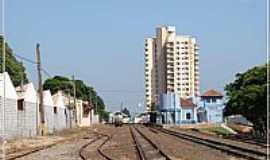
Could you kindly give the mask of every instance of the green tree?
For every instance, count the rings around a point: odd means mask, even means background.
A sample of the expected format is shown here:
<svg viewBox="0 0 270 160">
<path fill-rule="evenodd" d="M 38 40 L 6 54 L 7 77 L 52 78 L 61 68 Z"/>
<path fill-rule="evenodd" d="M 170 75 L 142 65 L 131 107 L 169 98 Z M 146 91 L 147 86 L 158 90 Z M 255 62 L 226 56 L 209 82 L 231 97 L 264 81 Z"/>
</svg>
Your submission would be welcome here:
<svg viewBox="0 0 270 160">
<path fill-rule="evenodd" d="M 97 93 L 94 89 L 93 87 L 87 85 L 81 80 L 75 80 L 76 90 L 76 98 L 81 99 L 85 101 L 88 101 L 93 104 L 94 107 L 95 105 L 95 113 L 99 114 L 101 119 L 107 118 L 106 117 L 107 115 L 105 109 L 105 105 L 101 97 L 97 95 Z M 62 90 L 67 93 L 68 92 L 70 91 L 71 96 L 73 96 L 73 81 L 70 79 L 66 77 L 60 76 L 55 76 L 55 77 L 47 79 L 44 83 L 43 88 L 46 89 L 50 89 L 50 90 L 52 93 L 53 94 L 57 92 L 58 90 Z"/>
<path fill-rule="evenodd" d="M 25 72 L 25 68 L 22 63 L 23 62 L 19 62 L 15 57 L 13 51 L 9 46 L 6 42 L 5 46 L 6 54 L 6 72 L 8 72 L 14 85 L 17 86 L 21 84 L 22 81 L 24 84 L 28 82 L 28 80 L 27 76 Z M 3 42 L 3 38 L 4 37 L 0 36 L 0 70 L 1 74 L 3 69 L 2 67 L 3 57 L 3 50 L 2 46 Z"/>
<path fill-rule="evenodd" d="M 236 114 L 240 114 L 246 117 L 250 121 L 254 124 L 255 135 L 265 137 L 267 132 L 267 64 L 262 66 L 258 66 L 248 70 L 244 73 L 238 73 L 236 76 L 236 80 L 230 84 L 226 85 L 225 89 L 227 92 L 228 100 L 225 114 L 228 115 Z"/>
</svg>

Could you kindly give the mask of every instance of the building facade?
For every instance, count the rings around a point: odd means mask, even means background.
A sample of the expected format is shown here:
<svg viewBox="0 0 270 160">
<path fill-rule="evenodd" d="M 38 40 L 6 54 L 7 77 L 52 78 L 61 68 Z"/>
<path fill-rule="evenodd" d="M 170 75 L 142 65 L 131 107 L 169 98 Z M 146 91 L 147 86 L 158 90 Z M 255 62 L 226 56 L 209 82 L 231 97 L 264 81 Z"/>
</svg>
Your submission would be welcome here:
<svg viewBox="0 0 270 160">
<path fill-rule="evenodd" d="M 198 104 L 197 114 L 198 120 L 198 122 L 217 123 L 222 123 L 223 121 L 223 112 L 225 107 L 224 102 L 223 95 L 217 91 L 212 89 L 211 89 L 209 90 L 208 90 L 201 95 L 200 100 Z"/>
<path fill-rule="evenodd" d="M 18 108 L 17 106 L 18 114 L 18 132 L 19 136 L 27 137 L 31 137 L 37 135 L 38 123 L 38 113 L 37 93 L 32 82 L 27 84 L 23 85 L 17 87 L 16 90 L 18 98 L 17 102 Z"/>
<path fill-rule="evenodd" d="M 177 94 L 168 92 L 170 93 L 165 93 L 160 95 L 159 100 L 158 110 L 159 118 L 158 123 L 163 124 L 189 124 L 196 123 L 197 119 L 197 114 L 196 116 L 197 111 L 196 104 L 193 103 L 193 99 L 191 98 L 180 98 Z"/>
<path fill-rule="evenodd" d="M 17 126 L 18 121 L 17 114 L 18 116 L 17 103 L 17 96 L 15 88 L 12 82 L 8 73 L 6 72 L 4 73 L 0 73 L 0 129 L 1 129 L 0 133 L 0 137 L 9 138 L 14 137 L 18 135 L 18 131 Z M 5 103 L 5 105 L 2 104 Z"/>
<path fill-rule="evenodd" d="M 43 102 L 45 117 L 45 121 L 47 128 L 48 133 L 53 133 L 54 129 L 54 109 L 53 111 L 54 105 L 52 97 L 50 90 L 46 90 L 44 91 L 43 92 Z M 40 115 L 39 118 L 38 122 L 40 122 Z"/>
<path fill-rule="evenodd" d="M 199 96 L 199 62 L 198 45 L 195 38 L 187 35 L 177 35 L 176 30 L 174 26 L 164 26 L 156 28 L 156 37 L 152 38 L 146 38 L 145 41 L 145 95 L 147 110 L 153 110 L 152 106 L 158 105 L 159 96 L 163 93 L 171 92 L 175 93 L 181 97 L 194 97 Z"/>
<path fill-rule="evenodd" d="M 66 128 L 70 128 L 70 126 L 68 114 L 68 110 L 66 105 L 65 104 L 65 98 L 62 92 L 63 91 L 59 91 L 52 96 L 52 97 L 54 104 L 53 113 L 54 111 L 54 131 L 58 131 Z"/>
</svg>

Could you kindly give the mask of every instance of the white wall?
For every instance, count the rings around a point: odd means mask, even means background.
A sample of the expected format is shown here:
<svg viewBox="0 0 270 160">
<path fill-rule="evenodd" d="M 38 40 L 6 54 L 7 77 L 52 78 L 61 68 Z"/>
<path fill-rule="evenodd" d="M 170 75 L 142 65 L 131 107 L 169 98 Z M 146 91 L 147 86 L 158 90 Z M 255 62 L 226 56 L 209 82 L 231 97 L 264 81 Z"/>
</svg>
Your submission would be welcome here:
<svg viewBox="0 0 270 160">
<path fill-rule="evenodd" d="M 17 134 L 17 96 L 15 88 L 7 72 L 3 73 L 5 74 L 0 73 L 0 127 L 1 131 L 0 132 L 0 136 L 5 136 L 3 137 L 8 138 L 15 137 Z M 4 77 L 5 79 L 5 108 L 2 107 L 4 106 L 3 103 L 4 99 L 2 98 L 4 94 Z M 2 131 L 4 125 L 4 135 L 2 135 Z M 3 112 L 5 116 L 5 119 L 3 119 Z"/>
<path fill-rule="evenodd" d="M 18 116 L 17 114 L 18 122 L 18 132 L 19 136 L 24 136 L 29 137 L 37 135 L 38 122 L 38 111 L 37 94 L 35 89 L 33 83 L 29 83 L 22 87 L 26 89 L 22 94 L 24 95 L 20 98 L 24 99 L 24 109 L 22 110 L 18 110 Z"/>
</svg>

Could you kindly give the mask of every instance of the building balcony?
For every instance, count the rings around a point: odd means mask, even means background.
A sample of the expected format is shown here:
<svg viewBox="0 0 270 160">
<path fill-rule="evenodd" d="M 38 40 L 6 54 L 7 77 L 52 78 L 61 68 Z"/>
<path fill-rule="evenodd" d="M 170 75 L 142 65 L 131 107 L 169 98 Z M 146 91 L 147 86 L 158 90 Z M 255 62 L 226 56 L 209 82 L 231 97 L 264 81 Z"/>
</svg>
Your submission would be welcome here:
<svg viewBox="0 0 270 160">
<path fill-rule="evenodd" d="M 173 69 L 168 69 L 167 71 L 167 75 L 168 74 L 172 73 L 173 75 L 174 71 Z"/>
<path fill-rule="evenodd" d="M 170 80 L 174 80 L 174 76 L 172 74 L 168 74 L 170 75 L 167 75 L 167 79 Z"/>
<path fill-rule="evenodd" d="M 173 53 L 174 51 L 174 49 L 172 48 L 167 48 L 166 51 L 168 53 Z"/>
<path fill-rule="evenodd" d="M 172 58 L 167 58 L 167 63 L 170 62 L 174 62 L 174 59 Z"/>
<path fill-rule="evenodd" d="M 174 56 L 173 52 L 170 52 L 166 54 L 167 57 L 171 58 L 175 57 Z"/>
</svg>

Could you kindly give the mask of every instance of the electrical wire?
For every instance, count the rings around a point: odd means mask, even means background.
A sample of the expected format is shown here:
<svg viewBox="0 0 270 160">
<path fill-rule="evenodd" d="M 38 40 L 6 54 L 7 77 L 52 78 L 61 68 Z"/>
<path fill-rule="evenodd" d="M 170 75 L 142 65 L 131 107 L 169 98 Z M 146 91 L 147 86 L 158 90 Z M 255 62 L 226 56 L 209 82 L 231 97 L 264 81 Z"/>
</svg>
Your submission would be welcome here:
<svg viewBox="0 0 270 160">
<path fill-rule="evenodd" d="M 32 64 L 37 64 L 37 62 L 28 58 L 21 56 L 17 54 L 15 54 L 13 53 L 14 56 L 18 58 L 23 60 Z M 42 67 L 41 69 L 47 76 L 51 78 L 52 77 L 50 73 L 44 68 Z"/>
</svg>

